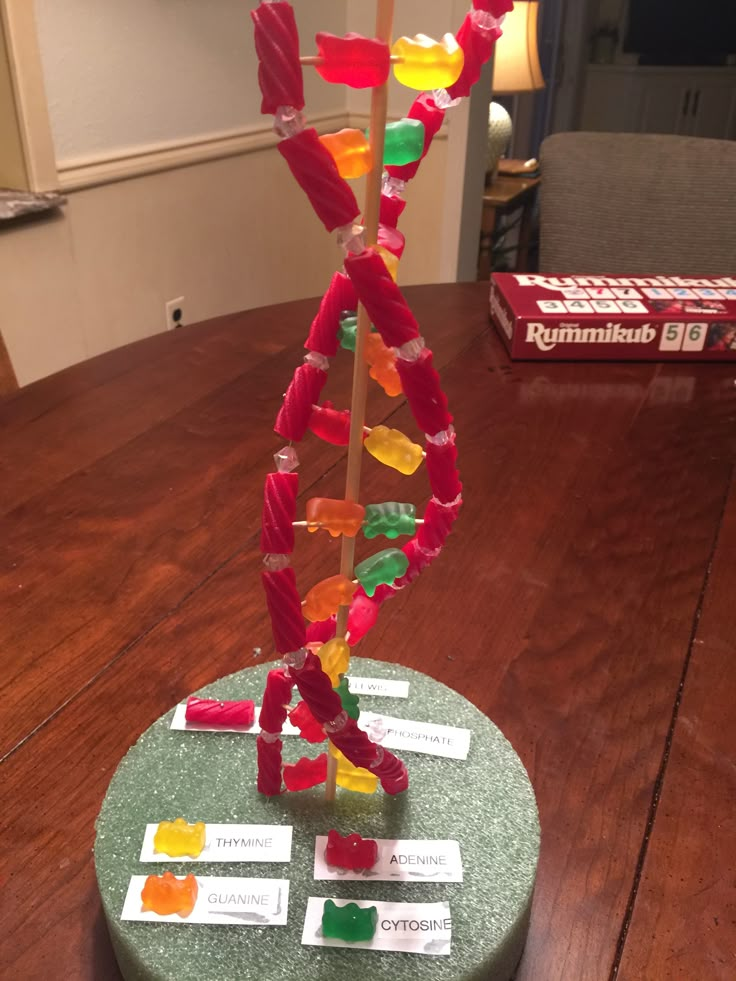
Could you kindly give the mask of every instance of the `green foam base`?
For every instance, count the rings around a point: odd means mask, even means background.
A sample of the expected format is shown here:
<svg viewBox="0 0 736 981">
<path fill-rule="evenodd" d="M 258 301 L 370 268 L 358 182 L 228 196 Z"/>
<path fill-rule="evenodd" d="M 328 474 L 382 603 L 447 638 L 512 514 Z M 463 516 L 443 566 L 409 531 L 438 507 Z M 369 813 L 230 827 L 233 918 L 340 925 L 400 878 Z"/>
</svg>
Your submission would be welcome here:
<svg viewBox="0 0 736 981">
<path fill-rule="evenodd" d="M 102 902 L 119 965 L 126 981 L 341 981 L 351 976 L 394 981 L 509 980 L 520 958 L 526 937 L 539 850 L 539 823 L 533 790 L 520 760 L 501 732 L 464 697 L 425 675 L 397 665 L 353 657 L 351 674 L 410 681 L 409 699 L 362 697 L 362 708 L 396 717 L 461 726 L 472 730 L 470 756 L 462 762 L 415 753 L 400 753 L 409 767 L 410 789 L 401 796 L 351 794 L 338 788 L 337 801 L 327 805 L 320 789 L 268 799 L 256 794 L 255 737 L 239 734 L 170 731 L 173 709 L 151 726 L 124 758 L 113 777 L 97 821 L 95 861 Z M 162 873 L 168 867 L 172 872 L 290 879 L 289 919 L 287 927 L 152 924 L 119 920 L 131 874 Z M 308 895 L 423 902 L 449 900 L 452 918 L 452 954 L 441 957 L 300 945 Z M 344 881 L 313 881 L 314 837 L 332 828 L 369 837 L 459 839 L 464 867 L 463 884 Z M 191 821 L 294 825 L 292 861 L 282 864 L 141 864 L 138 860 L 145 824 L 179 816 Z M 216 681 L 198 694 L 225 699 L 252 698 L 260 704 L 268 663 Z M 284 762 L 324 750 L 296 737 L 284 737 Z"/>
</svg>

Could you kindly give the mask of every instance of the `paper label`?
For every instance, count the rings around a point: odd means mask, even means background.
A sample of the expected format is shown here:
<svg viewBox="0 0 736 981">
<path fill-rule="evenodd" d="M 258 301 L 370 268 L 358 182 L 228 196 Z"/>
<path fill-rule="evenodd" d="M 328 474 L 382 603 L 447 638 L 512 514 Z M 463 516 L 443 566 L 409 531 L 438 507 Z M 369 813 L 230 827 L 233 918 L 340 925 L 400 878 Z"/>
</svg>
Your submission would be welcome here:
<svg viewBox="0 0 736 981">
<path fill-rule="evenodd" d="M 409 692 L 409 682 L 407 681 L 373 678 L 361 678 L 349 676 L 349 689 L 351 693 L 361 695 L 370 695 L 399 698 L 408 698 Z"/>
<path fill-rule="evenodd" d="M 289 880 L 279 879 L 197 876 L 198 892 L 194 908 L 190 915 L 182 917 L 177 914 L 161 915 L 151 911 L 142 912 L 141 893 L 147 877 L 142 875 L 133 875 L 130 881 L 120 919 L 147 922 L 165 922 L 183 925 L 196 924 L 216 924 L 236 926 L 272 926 L 287 925 Z"/>
<path fill-rule="evenodd" d="M 470 730 L 451 726 L 400 719 L 368 712 L 361 712 L 358 725 L 367 732 L 372 740 L 386 748 L 415 752 L 442 757 L 463 760 L 467 759 L 470 743 Z"/>
<path fill-rule="evenodd" d="M 451 918 L 449 902 L 431 903 L 394 903 L 364 900 L 349 900 L 362 908 L 375 906 L 378 913 L 378 921 L 375 935 L 370 941 L 350 942 L 323 936 L 321 926 L 323 909 L 326 897 L 309 897 L 301 944 L 375 950 L 398 951 L 437 956 L 445 956 L 451 954 Z M 334 900 L 338 906 L 344 906 L 347 900 Z"/>
<path fill-rule="evenodd" d="M 174 730 L 188 731 L 233 732 L 258 735 L 261 730 L 258 721 L 261 706 L 255 705 L 254 723 L 250 727 L 238 726 L 227 727 L 210 725 L 206 723 L 188 722 L 185 717 L 186 703 L 176 705 L 170 728 Z M 287 718 L 283 727 L 282 735 L 299 735 L 299 729 L 291 724 Z"/>
<path fill-rule="evenodd" d="M 336 867 L 327 863 L 325 856 L 327 836 L 317 836 L 315 841 L 314 880 L 359 880 L 421 882 L 463 882 L 463 874 L 459 843 L 453 840 L 404 840 L 376 839 L 378 847 L 378 861 L 371 869 L 357 871 Z"/>
<path fill-rule="evenodd" d="M 251 825 L 206 823 L 205 848 L 196 859 L 185 856 L 173 858 L 164 853 L 154 851 L 153 840 L 158 824 L 149 823 L 146 827 L 140 858 L 141 862 L 244 862 L 291 862 L 292 826 L 278 825 Z"/>
</svg>

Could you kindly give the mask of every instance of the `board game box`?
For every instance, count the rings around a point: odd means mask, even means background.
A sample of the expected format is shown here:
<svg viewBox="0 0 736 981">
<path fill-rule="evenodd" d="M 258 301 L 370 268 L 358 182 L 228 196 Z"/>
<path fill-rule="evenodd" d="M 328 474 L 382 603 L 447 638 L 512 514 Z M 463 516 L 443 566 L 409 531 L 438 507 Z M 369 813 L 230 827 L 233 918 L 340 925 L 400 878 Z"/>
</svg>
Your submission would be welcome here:
<svg viewBox="0 0 736 981">
<path fill-rule="evenodd" d="M 490 314 L 513 360 L 699 360 L 724 361 L 736 359 L 736 277 L 688 277 L 583 275 L 548 276 L 540 274 L 495 273 L 491 276 Z"/>
</svg>

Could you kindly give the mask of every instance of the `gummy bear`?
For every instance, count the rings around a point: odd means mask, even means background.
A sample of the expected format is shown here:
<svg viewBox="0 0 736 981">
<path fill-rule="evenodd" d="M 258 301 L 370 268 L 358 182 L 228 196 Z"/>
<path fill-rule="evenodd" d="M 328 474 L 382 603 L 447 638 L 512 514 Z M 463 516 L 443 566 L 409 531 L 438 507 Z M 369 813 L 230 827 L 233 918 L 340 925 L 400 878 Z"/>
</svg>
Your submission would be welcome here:
<svg viewBox="0 0 736 981">
<path fill-rule="evenodd" d="M 337 785 L 348 791 L 369 794 L 375 793 L 378 785 L 378 778 L 376 774 L 363 767 L 356 767 L 331 743 L 329 749 L 330 754 L 337 760 L 337 766 L 336 781 Z"/>
<path fill-rule="evenodd" d="M 383 534 L 386 538 L 395 539 L 401 535 L 414 534 L 416 526 L 416 507 L 410 503 L 385 502 L 380 504 L 367 505 L 365 509 L 365 518 L 363 526 L 363 534 L 368 540 Z"/>
<path fill-rule="evenodd" d="M 394 73 L 397 80 L 406 87 L 422 91 L 449 87 L 459 78 L 464 62 L 464 53 L 452 34 L 444 34 L 442 41 L 436 41 L 426 35 L 418 34 L 412 38 L 400 37 L 392 46 L 392 55 L 399 56 L 402 60 L 394 65 Z"/>
<path fill-rule="evenodd" d="M 286 788 L 290 791 L 298 791 L 311 788 L 325 782 L 327 775 L 327 753 L 322 753 L 313 760 L 303 756 L 294 764 L 286 764 L 283 769 L 283 777 Z"/>
<path fill-rule="evenodd" d="M 387 248 L 380 244 L 374 246 L 375 251 L 382 257 L 385 265 L 394 283 L 396 283 L 398 278 L 399 258 Z"/>
<path fill-rule="evenodd" d="M 190 915 L 194 908 L 198 892 L 198 885 L 196 877 L 192 874 L 188 874 L 185 878 L 181 879 L 176 878 L 171 871 L 165 871 L 162 876 L 150 875 L 146 878 L 141 894 L 142 908 L 143 912 L 152 911 L 160 915 L 170 915 L 175 913 L 184 918 Z"/>
<path fill-rule="evenodd" d="M 378 860 L 378 849 L 377 842 L 373 839 L 364 839 L 358 834 L 343 836 L 334 828 L 328 832 L 325 858 L 328 864 L 347 869 L 358 871 L 372 868 Z"/>
<path fill-rule="evenodd" d="M 334 445 L 348 445 L 349 441 L 350 421 L 350 410 L 336 410 L 330 404 L 326 403 L 321 406 L 317 405 L 313 406 L 312 413 L 309 423 L 309 429 L 317 436 Z"/>
<path fill-rule="evenodd" d="M 306 702 L 300 701 L 289 714 L 289 721 L 300 730 L 300 737 L 311 743 L 316 743 L 323 742 L 327 737 L 321 725 L 314 717 Z"/>
<path fill-rule="evenodd" d="M 372 169 L 373 159 L 370 144 L 364 133 L 358 129 L 345 128 L 337 133 L 320 136 L 320 140 L 330 153 L 337 166 L 340 176 L 346 179 L 356 179 L 366 174 Z"/>
<path fill-rule="evenodd" d="M 340 677 L 348 668 L 350 657 L 350 649 L 346 639 L 335 637 L 320 647 L 317 653 L 323 671 L 329 676 L 333 689 L 340 684 Z"/>
<path fill-rule="evenodd" d="M 173 822 L 167 821 L 160 822 L 154 836 L 153 843 L 154 852 L 167 854 L 171 857 L 187 856 L 194 859 L 200 855 L 205 846 L 206 835 L 204 822 L 197 822 L 191 825 L 179 816 Z"/>
<path fill-rule="evenodd" d="M 342 707 L 349 717 L 357 721 L 360 715 L 359 702 L 359 697 L 349 691 L 348 678 L 343 677 L 335 688 L 341 700 Z"/>
<path fill-rule="evenodd" d="M 354 88 L 371 88 L 384 84 L 388 78 L 390 62 L 390 51 L 386 43 L 374 38 L 368 38 L 355 33 L 349 33 L 342 37 L 319 31 L 315 38 L 322 63 L 315 67 L 322 78 L 331 83 L 347 85 Z"/>
<path fill-rule="evenodd" d="M 338 938 L 348 942 L 357 942 L 371 940 L 375 934 L 378 921 L 378 912 L 375 906 L 363 908 L 352 902 L 339 907 L 333 901 L 328 899 L 324 904 L 322 920 L 322 932 L 324 936 Z"/>
<path fill-rule="evenodd" d="M 364 514 L 364 508 L 355 502 L 344 500 L 321 498 L 311 498 L 306 505 L 307 529 L 311 532 L 315 532 L 321 527 L 328 531 L 333 538 L 342 534 L 348 537 L 355 537 L 362 525 Z"/>
<path fill-rule="evenodd" d="M 326 619 L 338 610 L 338 606 L 349 605 L 356 588 L 350 579 L 339 574 L 323 580 L 310 589 L 306 596 L 302 609 L 303 614 L 309 621 L 318 621 Z"/>
<path fill-rule="evenodd" d="M 386 347 L 379 334 L 371 334 L 366 337 L 364 351 L 365 359 L 370 366 L 369 376 L 377 381 L 388 395 L 392 397 L 397 396 L 402 392 L 401 380 L 396 365 L 396 357 L 392 348 Z"/>
<path fill-rule="evenodd" d="M 417 470 L 423 459 L 422 447 L 410 441 L 408 437 L 398 430 L 381 425 L 373 427 L 364 443 L 365 447 L 376 459 L 406 475 L 411 475 Z"/>
<path fill-rule="evenodd" d="M 425 134 L 424 125 L 420 120 L 405 118 L 388 124 L 385 130 L 384 165 L 404 165 L 419 159 L 423 151 Z"/>
<path fill-rule="evenodd" d="M 355 566 L 355 574 L 367 595 L 371 598 L 379 584 L 391 584 L 396 579 L 404 575 L 409 565 L 407 556 L 399 549 L 389 548 L 375 554 Z"/>
</svg>

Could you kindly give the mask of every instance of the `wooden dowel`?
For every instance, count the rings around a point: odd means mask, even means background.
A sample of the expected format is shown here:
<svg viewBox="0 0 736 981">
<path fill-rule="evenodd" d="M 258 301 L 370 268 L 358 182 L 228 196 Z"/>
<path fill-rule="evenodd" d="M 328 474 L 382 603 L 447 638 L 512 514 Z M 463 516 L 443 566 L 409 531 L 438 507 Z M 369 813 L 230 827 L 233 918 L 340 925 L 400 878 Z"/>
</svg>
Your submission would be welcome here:
<svg viewBox="0 0 736 981">
<path fill-rule="evenodd" d="M 364 355 L 366 338 L 370 329 L 369 317 L 363 305 L 359 303 L 353 376 L 350 434 L 348 448 L 345 500 L 358 502 L 363 446 L 363 432 L 367 394 L 368 368 Z M 372 90 L 369 132 L 369 140 L 372 152 L 373 166 L 366 179 L 366 194 L 363 220 L 366 245 L 377 244 L 382 181 L 385 135 L 388 101 L 388 82 Z M 394 0 L 377 0 L 375 37 L 390 45 L 392 35 L 394 11 Z M 353 576 L 355 539 L 343 536 L 341 550 L 340 573 L 350 580 Z M 336 792 L 336 762 L 328 753 L 328 768 L 325 795 L 326 800 L 334 800 Z M 336 629 L 336 636 L 345 638 L 349 608 L 343 606 L 338 609 Z"/>
<path fill-rule="evenodd" d="M 304 55 L 299 58 L 301 66 L 320 66 L 325 63 L 325 59 L 318 55 Z M 402 64 L 405 60 L 402 56 L 396 55 L 391 55 L 389 60 L 391 64 Z"/>
<path fill-rule="evenodd" d="M 320 522 L 312 522 L 305 520 L 296 520 L 291 523 L 293 527 L 313 527 L 320 528 L 324 527 L 324 523 Z M 415 519 L 415 525 L 423 525 L 426 521 L 423 519 Z"/>
</svg>

